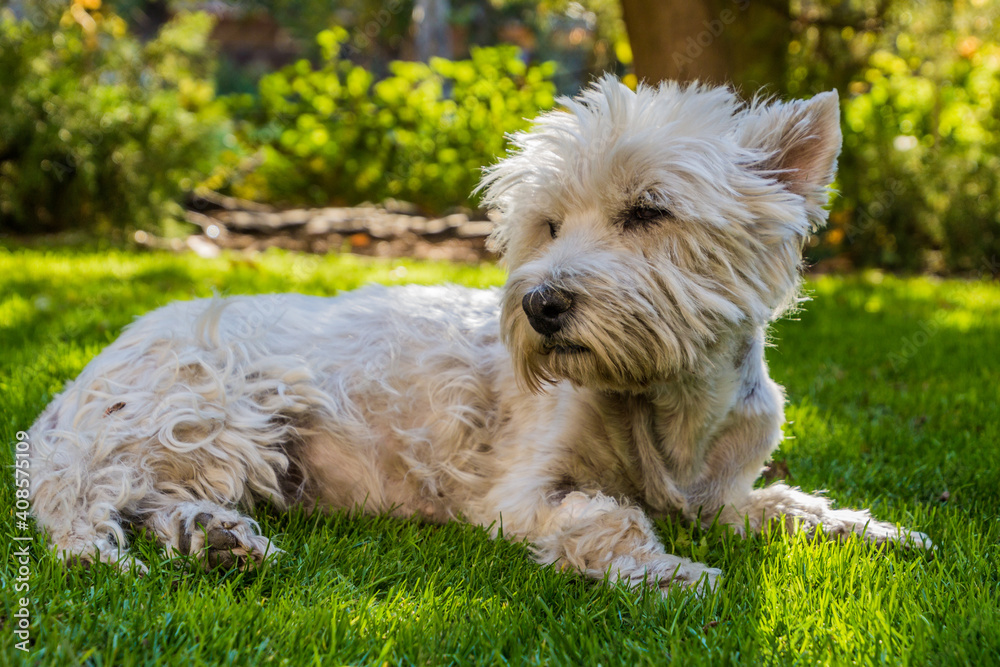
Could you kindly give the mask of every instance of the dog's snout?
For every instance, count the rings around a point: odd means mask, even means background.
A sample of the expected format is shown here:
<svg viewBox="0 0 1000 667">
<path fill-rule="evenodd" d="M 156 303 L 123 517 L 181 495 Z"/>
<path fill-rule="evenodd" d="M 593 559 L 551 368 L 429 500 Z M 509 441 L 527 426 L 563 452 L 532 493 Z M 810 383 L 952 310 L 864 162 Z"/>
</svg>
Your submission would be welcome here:
<svg viewBox="0 0 1000 667">
<path fill-rule="evenodd" d="M 536 332 L 546 336 L 554 334 L 561 330 L 567 314 L 573 306 L 572 294 L 543 283 L 525 294 L 522 300 L 522 307 L 528 318 L 529 323 Z"/>
</svg>

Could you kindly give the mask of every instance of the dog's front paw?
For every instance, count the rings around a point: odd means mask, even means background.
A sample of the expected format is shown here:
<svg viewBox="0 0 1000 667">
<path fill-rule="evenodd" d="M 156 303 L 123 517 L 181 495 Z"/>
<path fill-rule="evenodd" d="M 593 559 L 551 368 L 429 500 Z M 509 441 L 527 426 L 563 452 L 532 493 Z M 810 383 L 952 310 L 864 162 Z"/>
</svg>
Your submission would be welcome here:
<svg viewBox="0 0 1000 667">
<path fill-rule="evenodd" d="M 634 588 L 642 585 L 657 586 L 665 596 L 671 590 L 681 588 L 690 590 L 698 596 L 713 592 L 717 589 L 722 573 L 721 569 L 710 567 L 704 564 L 669 555 L 664 556 L 632 571 L 627 577 L 629 584 Z"/>
<path fill-rule="evenodd" d="M 202 512 L 189 520 L 181 537 L 180 552 L 185 555 L 195 556 L 207 569 L 218 567 L 235 567 L 245 569 L 259 565 L 268 557 L 281 551 L 267 538 L 256 533 L 253 522 L 249 519 L 231 511 L 220 511 L 214 513 Z"/>
<path fill-rule="evenodd" d="M 842 539 L 855 534 L 870 542 L 878 544 L 889 543 L 906 548 L 921 548 L 931 550 L 935 548 L 931 540 L 926 534 L 887 522 L 873 519 L 867 510 L 835 509 L 828 509 L 811 518 L 807 523 L 815 522 L 821 524 L 824 533 Z"/>
<path fill-rule="evenodd" d="M 690 590 L 699 596 L 715 592 L 718 587 L 722 574 L 722 569 L 710 567 L 701 563 L 693 562 L 688 562 L 684 568 L 678 568 L 669 580 L 660 579 L 660 588 L 665 596 L 671 588 L 682 587 Z"/>
<path fill-rule="evenodd" d="M 878 544 L 891 543 L 906 548 L 920 548 L 930 550 L 937 549 L 927 534 L 908 529 L 904 527 L 884 522 L 871 521 L 863 532 L 864 537 Z"/>
<path fill-rule="evenodd" d="M 72 567 L 78 567 L 88 571 L 95 562 L 102 562 L 112 566 L 120 572 L 142 577 L 148 573 L 149 569 L 144 563 L 130 554 L 119 554 L 115 552 L 100 552 L 96 551 L 92 553 L 63 553 L 62 556 L 66 564 Z"/>
</svg>

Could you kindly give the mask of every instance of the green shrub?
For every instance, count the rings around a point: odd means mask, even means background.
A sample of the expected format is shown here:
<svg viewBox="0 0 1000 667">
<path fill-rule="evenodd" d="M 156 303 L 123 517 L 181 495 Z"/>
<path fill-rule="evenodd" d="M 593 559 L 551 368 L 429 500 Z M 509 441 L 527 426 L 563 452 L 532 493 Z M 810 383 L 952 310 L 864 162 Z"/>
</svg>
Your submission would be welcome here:
<svg viewBox="0 0 1000 667">
<path fill-rule="evenodd" d="M 993 45 L 984 53 L 946 63 L 943 67 L 912 67 L 902 55 L 881 51 L 874 55 L 864 75 L 868 90 L 847 100 L 844 119 L 849 131 L 845 175 L 841 178 L 844 201 L 841 207 L 854 212 L 844 238 L 853 242 L 845 249 L 859 261 L 911 269 L 977 271 L 1000 253 L 1000 47 Z M 869 251 L 878 247 L 877 256 Z"/>
<path fill-rule="evenodd" d="M 971 6 L 934 0 L 926 3 L 892 3 L 880 31 L 856 32 L 850 28 L 822 31 L 812 28 L 792 44 L 788 88 L 797 94 L 838 85 L 842 89 L 844 144 L 830 226 L 812 252 L 815 260 L 835 255 L 847 256 L 853 265 L 986 275 L 1000 273 L 1000 28 L 1000 6 Z M 822 48 L 839 55 L 853 54 L 857 63 L 830 63 L 816 57 Z"/>
<path fill-rule="evenodd" d="M 492 162 L 505 148 L 505 133 L 523 128 L 538 112 L 554 105 L 553 64 L 526 67 L 514 47 L 472 49 L 470 61 L 433 60 L 429 63 L 392 61 L 389 76 L 377 82 L 367 70 L 337 57 L 347 32 L 336 29 L 322 32 L 317 38 L 324 56 L 321 68 L 303 60 L 261 80 L 258 97 L 238 96 L 229 99 L 239 124 L 241 138 L 250 150 L 259 152 L 260 166 L 233 186 L 234 193 L 242 197 L 293 204 L 353 203 L 400 198 L 437 212 L 450 206 L 470 204 L 470 194 L 479 179 L 481 167 Z"/>
<path fill-rule="evenodd" d="M 228 133 L 224 106 L 215 100 L 207 38 L 213 22 L 205 14 L 182 14 L 164 27 L 156 39 L 144 45 L 128 35 L 123 19 L 99 10 L 99 0 L 89 0 L 69 5 L 49 2 L 34 6 L 28 19 L 18 19 L 8 10 L 0 11 L 0 172 L 0 230 L 23 233 L 78 229 L 101 232 L 132 227 L 157 229 L 164 219 L 180 214 L 180 196 L 210 171 Z"/>
</svg>

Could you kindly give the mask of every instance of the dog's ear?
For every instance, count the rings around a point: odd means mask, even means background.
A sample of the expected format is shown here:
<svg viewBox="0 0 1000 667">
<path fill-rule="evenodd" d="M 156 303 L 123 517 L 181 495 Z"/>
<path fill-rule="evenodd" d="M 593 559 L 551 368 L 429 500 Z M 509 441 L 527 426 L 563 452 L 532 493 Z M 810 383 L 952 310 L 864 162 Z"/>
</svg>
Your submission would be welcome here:
<svg viewBox="0 0 1000 667">
<path fill-rule="evenodd" d="M 840 123 L 839 99 L 836 91 L 820 93 L 809 100 L 775 103 L 752 104 L 747 110 L 741 129 L 740 144 L 760 151 L 763 157 L 757 168 L 768 173 L 790 191 L 803 197 L 806 201 L 810 223 L 814 226 L 822 226 L 826 220 L 826 213 L 822 210 L 828 201 L 828 188 L 836 175 L 836 165 L 842 142 Z"/>
</svg>

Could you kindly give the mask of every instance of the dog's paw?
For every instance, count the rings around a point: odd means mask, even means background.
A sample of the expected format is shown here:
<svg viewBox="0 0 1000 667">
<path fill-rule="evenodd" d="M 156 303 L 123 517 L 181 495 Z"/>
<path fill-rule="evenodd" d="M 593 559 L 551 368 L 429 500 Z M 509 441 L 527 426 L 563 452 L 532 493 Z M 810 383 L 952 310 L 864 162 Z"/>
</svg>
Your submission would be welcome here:
<svg viewBox="0 0 1000 667">
<path fill-rule="evenodd" d="M 920 548 L 931 550 L 936 548 L 926 534 L 887 522 L 873 519 L 867 511 L 861 510 L 838 509 L 830 510 L 818 518 L 822 525 L 823 533 L 842 539 L 854 534 L 865 540 L 878 544 L 890 543 L 905 548 Z"/>
<path fill-rule="evenodd" d="M 230 510 L 221 510 L 210 513 L 202 511 L 187 521 L 181 536 L 179 550 L 181 554 L 195 557 L 208 569 L 219 567 L 246 569 L 260 565 L 268 557 L 281 552 L 268 538 L 257 534 L 255 522 Z"/>
<path fill-rule="evenodd" d="M 722 573 L 721 569 L 710 567 L 704 564 L 669 555 L 665 556 L 631 572 L 627 578 L 629 584 L 634 588 L 644 585 L 657 587 L 665 596 L 670 590 L 683 589 L 689 590 L 700 596 L 717 590 Z"/>
<path fill-rule="evenodd" d="M 149 570 L 148 566 L 140 560 L 130 555 L 116 561 L 114 564 L 121 572 L 130 574 L 139 577 L 145 576 Z"/>
<path fill-rule="evenodd" d="M 663 578 L 659 579 L 659 587 L 665 596 L 670 589 L 678 587 L 690 590 L 699 596 L 713 593 L 717 590 L 721 580 L 722 570 L 718 568 L 713 568 L 698 562 L 689 562 L 686 566 L 676 569 L 669 579 Z"/>
<path fill-rule="evenodd" d="M 71 539 L 61 541 L 56 554 L 70 567 L 88 570 L 92 568 L 95 563 L 104 563 L 123 573 L 141 577 L 148 573 L 148 567 L 128 550 L 120 549 L 107 539 L 100 539 L 93 541 Z"/>
<path fill-rule="evenodd" d="M 904 527 L 889 523 L 871 521 L 862 533 L 865 538 L 878 544 L 889 543 L 905 548 L 935 550 L 936 547 L 928 535 Z"/>
<path fill-rule="evenodd" d="M 62 557 L 67 566 L 90 571 L 95 562 L 105 563 L 123 573 L 141 577 L 148 573 L 148 566 L 138 559 L 130 555 L 120 557 L 115 554 L 108 554 L 102 553 L 98 555 L 83 553 L 78 554 L 66 554 Z"/>
<path fill-rule="evenodd" d="M 912 548 L 922 548 L 926 550 L 936 550 L 937 546 L 933 542 L 927 534 L 900 527 L 898 531 L 899 537 L 894 541 L 905 547 Z"/>
</svg>

